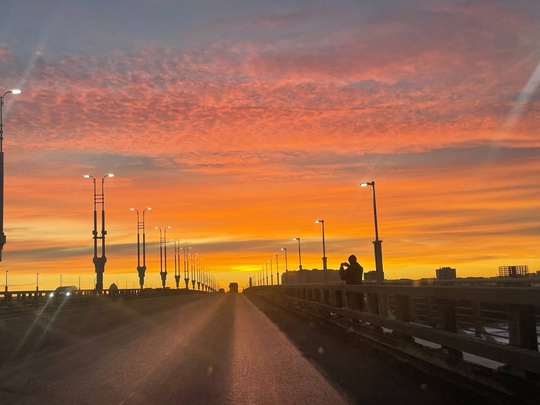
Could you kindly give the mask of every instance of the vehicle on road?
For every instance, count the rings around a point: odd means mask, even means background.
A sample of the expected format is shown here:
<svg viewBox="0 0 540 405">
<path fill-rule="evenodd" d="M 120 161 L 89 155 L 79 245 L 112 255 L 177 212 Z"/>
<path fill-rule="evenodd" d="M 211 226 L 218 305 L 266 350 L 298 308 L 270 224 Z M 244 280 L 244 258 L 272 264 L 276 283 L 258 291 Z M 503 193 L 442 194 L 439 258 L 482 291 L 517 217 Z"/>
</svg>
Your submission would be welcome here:
<svg viewBox="0 0 540 405">
<path fill-rule="evenodd" d="M 63 298 L 66 299 L 70 297 L 74 296 L 77 294 L 78 288 L 75 286 L 59 286 L 61 287 L 57 287 L 55 291 L 50 293 L 49 295 L 49 299 L 59 299 Z"/>
<path fill-rule="evenodd" d="M 229 286 L 229 293 L 238 293 L 238 283 L 236 282 L 231 282 Z"/>
<path fill-rule="evenodd" d="M 219 288 L 218 292 L 221 293 L 225 293 L 225 289 L 223 288 Z"/>
</svg>

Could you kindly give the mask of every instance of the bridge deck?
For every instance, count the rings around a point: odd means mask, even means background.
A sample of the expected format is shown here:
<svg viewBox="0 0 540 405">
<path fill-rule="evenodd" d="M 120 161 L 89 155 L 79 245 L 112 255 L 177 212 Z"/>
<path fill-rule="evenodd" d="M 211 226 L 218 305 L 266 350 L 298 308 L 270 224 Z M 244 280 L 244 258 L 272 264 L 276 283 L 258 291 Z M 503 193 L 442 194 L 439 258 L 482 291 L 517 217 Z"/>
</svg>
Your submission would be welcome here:
<svg viewBox="0 0 540 405">
<path fill-rule="evenodd" d="M 212 294 L 163 297 L 119 302 L 106 298 L 94 305 L 50 307 L 40 315 L 10 318 L 1 324 L 3 340 L 1 352 L 0 387 L 2 403 L 150 404 L 155 403 L 285 404 L 394 403 L 430 403 L 447 404 L 479 399 L 477 394 L 455 388 L 394 360 L 383 352 L 355 343 L 344 336 L 298 319 L 275 308 L 263 307 L 274 323 L 245 296 L 233 294 Z"/>
</svg>

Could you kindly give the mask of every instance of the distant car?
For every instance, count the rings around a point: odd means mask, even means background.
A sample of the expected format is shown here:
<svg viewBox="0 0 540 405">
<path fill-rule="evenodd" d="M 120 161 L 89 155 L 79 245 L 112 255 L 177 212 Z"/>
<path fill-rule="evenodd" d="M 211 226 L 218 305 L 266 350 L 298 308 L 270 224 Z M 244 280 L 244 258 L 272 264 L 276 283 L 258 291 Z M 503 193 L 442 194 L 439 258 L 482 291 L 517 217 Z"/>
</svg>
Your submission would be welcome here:
<svg viewBox="0 0 540 405">
<path fill-rule="evenodd" d="M 223 288 L 219 288 L 219 291 L 217 292 L 221 293 L 225 293 L 225 289 Z"/>
<path fill-rule="evenodd" d="M 234 282 L 231 282 L 229 286 L 229 293 L 238 293 L 238 283 Z"/>
<path fill-rule="evenodd" d="M 54 298 L 55 299 L 62 299 L 60 298 L 66 299 L 77 294 L 78 288 L 75 286 L 63 286 L 56 288 L 56 290 L 55 291 L 50 293 L 49 296 L 50 299 Z"/>
</svg>

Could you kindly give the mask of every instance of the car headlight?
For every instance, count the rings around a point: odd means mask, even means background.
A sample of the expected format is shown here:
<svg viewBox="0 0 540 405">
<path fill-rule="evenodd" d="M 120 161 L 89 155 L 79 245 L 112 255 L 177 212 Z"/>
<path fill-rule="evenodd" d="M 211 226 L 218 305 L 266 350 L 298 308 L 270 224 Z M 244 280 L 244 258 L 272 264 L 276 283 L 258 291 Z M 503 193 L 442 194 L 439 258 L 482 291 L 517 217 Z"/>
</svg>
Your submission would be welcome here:
<svg viewBox="0 0 540 405">
<path fill-rule="evenodd" d="M 52 291 L 49 295 L 50 298 L 54 297 L 54 293 Z"/>
<path fill-rule="evenodd" d="M 66 296 L 70 296 L 71 294 L 71 292 L 67 292 L 66 295 Z"/>
</svg>

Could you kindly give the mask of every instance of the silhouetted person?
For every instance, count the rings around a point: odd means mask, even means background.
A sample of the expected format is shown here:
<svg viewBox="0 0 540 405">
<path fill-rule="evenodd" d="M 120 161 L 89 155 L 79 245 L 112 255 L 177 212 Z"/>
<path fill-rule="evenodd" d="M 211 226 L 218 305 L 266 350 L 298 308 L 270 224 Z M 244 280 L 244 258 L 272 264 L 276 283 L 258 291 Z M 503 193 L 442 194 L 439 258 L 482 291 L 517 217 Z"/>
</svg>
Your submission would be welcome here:
<svg viewBox="0 0 540 405">
<path fill-rule="evenodd" d="M 346 281 L 346 285 L 362 285 L 363 267 L 359 264 L 355 255 L 351 255 L 348 259 L 348 263 L 346 262 L 340 264 L 339 274 L 342 280 Z M 347 295 L 349 303 L 349 307 L 352 309 L 357 309 L 362 310 L 363 306 L 363 293 L 347 292 Z"/>
</svg>

